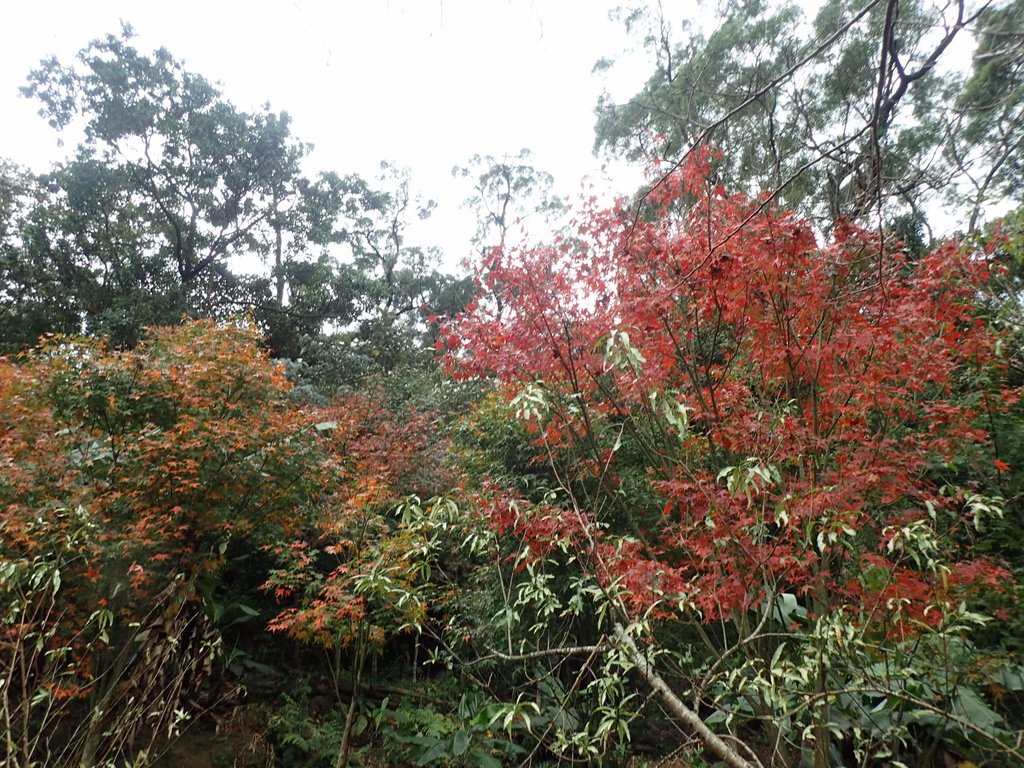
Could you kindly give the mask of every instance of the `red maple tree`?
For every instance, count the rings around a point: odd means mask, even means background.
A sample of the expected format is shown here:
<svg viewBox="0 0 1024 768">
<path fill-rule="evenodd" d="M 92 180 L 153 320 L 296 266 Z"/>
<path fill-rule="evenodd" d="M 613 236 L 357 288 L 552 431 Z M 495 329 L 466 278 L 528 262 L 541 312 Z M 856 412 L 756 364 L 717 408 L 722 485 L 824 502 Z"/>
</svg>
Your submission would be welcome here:
<svg viewBox="0 0 1024 768">
<path fill-rule="evenodd" d="M 521 398 L 523 385 L 539 383 L 543 406 L 532 415 L 543 460 L 563 461 L 563 477 L 592 504 L 578 504 L 591 517 L 601 510 L 616 532 L 633 534 L 635 543 L 609 550 L 606 568 L 627 579 L 635 606 L 648 606 L 670 594 L 690 595 L 706 621 L 760 604 L 768 593 L 796 592 L 818 613 L 844 605 L 870 606 L 897 619 L 949 600 L 976 582 L 1004 578 L 1001 568 L 949 551 L 953 566 L 941 581 L 915 561 L 906 539 L 921 520 L 950 529 L 971 525 L 962 493 L 940 493 L 944 471 L 967 445 L 985 443 L 970 385 L 971 373 L 993 364 L 992 337 L 975 314 L 974 297 L 988 270 L 985 256 L 948 243 L 916 261 L 877 234 L 841 225 L 828 245 L 820 245 L 810 225 L 764 201 L 729 194 L 709 180 L 713 153 L 704 151 L 655 189 L 640 217 L 623 207 L 583 209 L 574 233 L 543 247 L 493 252 L 478 273 L 484 297 L 446 329 L 450 363 L 460 375 L 492 376 Z M 615 501 L 622 464 L 641 465 L 649 494 L 641 506 Z"/>
<path fill-rule="evenodd" d="M 911 708 L 956 719 L 949 702 L 964 694 L 945 678 L 931 678 L 929 700 L 896 697 L 890 676 L 920 680 L 947 664 L 945 639 L 983 621 L 963 607 L 1011 578 L 1002 565 L 972 552 L 973 533 L 985 514 L 998 514 L 998 500 L 984 499 L 970 480 L 992 472 L 991 446 L 981 425 L 984 410 L 1016 396 L 999 390 L 993 331 L 979 318 L 977 296 L 989 268 L 988 255 L 950 243 L 916 259 L 882 230 L 871 232 L 843 222 L 823 244 L 808 223 L 762 199 L 730 194 L 711 179 L 715 153 L 705 150 L 665 176 L 638 206 L 585 204 L 568 230 L 548 245 L 492 251 L 477 272 L 481 298 L 443 330 L 448 363 L 456 375 L 493 379 L 526 426 L 554 492 L 543 504 L 525 504 L 493 486 L 488 489 L 491 525 L 522 543 L 518 562 L 542 561 L 557 542 L 604 590 L 617 618 L 612 636 L 673 714 L 729 765 L 749 765 L 744 755 L 722 742 L 649 667 L 627 628 L 646 626 L 662 641 L 694 631 L 710 661 L 694 666 L 693 695 L 730 713 L 749 712 L 753 729 L 771 722 L 769 740 L 781 765 L 797 764 L 799 750 L 813 749 L 815 765 L 828 765 L 834 732 L 855 741 L 876 727 L 869 717 L 858 731 L 846 729 L 872 707 Z M 892 727 L 863 743 L 883 754 L 902 738 Z M 832 721 L 831 706 L 846 708 L 845 721 Z M 841 700 L 837 692 L 853 686 L 863 694 Z M 883 657 L 885 676 L 875 677 L 872 664 Z M 713 623 L 721 632 L 717 640 L 699 626 Z M 923 632 L 935 640 L 912 647 Z"/>
</svg>

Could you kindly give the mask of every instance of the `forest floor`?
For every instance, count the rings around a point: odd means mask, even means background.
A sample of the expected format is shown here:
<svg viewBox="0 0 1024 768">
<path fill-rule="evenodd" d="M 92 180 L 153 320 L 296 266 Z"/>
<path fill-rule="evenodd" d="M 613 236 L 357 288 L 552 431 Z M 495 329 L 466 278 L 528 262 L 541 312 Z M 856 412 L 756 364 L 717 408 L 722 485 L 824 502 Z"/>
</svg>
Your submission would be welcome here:
<svg viewBox="0 0 1024 768">
<path fill-rule="evenodd" d="M 229 717 L 215 721 L 209 718 L 204 718 L 190 726 L 168 747 L 155 764 L 155 768 L 276 768 L 272 747 L 265 735 L 265 725 L 260 724 L 248 707 L 238 707 Z"/>
<path fill-rule="evenodd" d="M 275 758 L 273 747 L 268 739 L 265 712 L 257 705 L 236 707 L 227 717 L 201 719 L 190 726 L 162 753 L 154 764 L 154 768 L 293 768 L 279 763 Z M 683 759 L 669 757 L 664 759 L 634 757 L 629 760 L 627 768 L 690 768 L 690 763 Z M 389 768 L 389 764 L 376 750 L 363 748 L 355 764 L 369 768 Z"/>
</svg>

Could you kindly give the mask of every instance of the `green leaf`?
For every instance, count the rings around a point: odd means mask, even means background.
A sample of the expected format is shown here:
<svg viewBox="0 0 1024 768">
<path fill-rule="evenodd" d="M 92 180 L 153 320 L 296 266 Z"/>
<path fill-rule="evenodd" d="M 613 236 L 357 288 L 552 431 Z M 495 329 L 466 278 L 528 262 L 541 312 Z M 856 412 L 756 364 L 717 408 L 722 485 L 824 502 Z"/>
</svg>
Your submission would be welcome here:
<svg viewBox="0 0 1024 768">
<path fill-rule="evenodd" d="M 1001 669 L 995 680 L 1003 687 L 1009 691 L 1018 692 L 1024 690 L 1024 667 L 1017 666 Z"/>
<path fill-rule="evenodd" d="M 471 752 L 472 759 L 475 765 L 481 768 L 502 768 L 501 762 L 489 754 L 478 749 L 476 749 Z"/>
<path fill-rule="evenodd" d="M 779 618 L 785 626 L 789 626 L 794 620 L 803 620 L 807 618 L 807 612 L 805 608 L 799 605 L 796 596 L 791 593 L 784 593 L 777 596 L 775 602 L 775 616 Z"/>
<path fill-rule="evenodd" d="M 469 747 L 470 741 L 470 736 L 465 730 L 459 729 L 454 735 L 452 741 L 452 752 L 454 756 L 458 757 L 465 754 Z"/>
<path fill-rule="evenodd" d="M 416 765 L 424 766 L 429 764 L 442 757 L 446 754 L 448 745 L 447 741 L 438 741 L 431 747 L 424 752 L 416 761 Z"/>
<path fill-rule="evenodd" d="M 954 712 L 960 717 L 985 730 L 990 730 L 1003 720 L 1001 716 L 990 708 L 976 692 L 964 686 L 957 686 L 957 695 L 953 704 Z"/>
</svg>

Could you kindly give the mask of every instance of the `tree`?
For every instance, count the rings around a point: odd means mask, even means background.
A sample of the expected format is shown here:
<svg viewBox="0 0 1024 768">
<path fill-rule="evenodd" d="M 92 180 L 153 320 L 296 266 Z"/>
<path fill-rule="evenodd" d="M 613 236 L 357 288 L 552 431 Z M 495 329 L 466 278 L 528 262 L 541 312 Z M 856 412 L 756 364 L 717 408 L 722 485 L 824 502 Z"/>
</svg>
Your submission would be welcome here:
<svg viewBox="0 0 1024 768">
<path fill-rule="evenodd" d="M 44 333 L 76 334 L 84 331 L 105 336 L 118 345 L 135 344 L 144 325 L 175 323 L 188 307 L 185 295 L 171 268 L 154 249 L 154 238 L 149 224 L 129 190 L 123 170 L 81 155 L 75 159 L 40 176 L 24 175 L 25 183 L 32 193 L 24 197 L 21 208 L 10 221 L 13 237 L 8 240 L 8 269 L 4 277 L 9 297 L 2 332 L 4 349 L 12 352 L 34 345 Z"/>
<path fill-rule="evenodd" d="M 524 148 L 514 157 L 507 156 L 501 157 L 474 155 L 466 166 L 453 168 L 453 176 L 472 180 L 474 185 L 473 193 L 465 200 L 464 205 L 472 210 L 477 218 L 477 228 L 473 241 L 483 263 L 498 256 L 506 246 L 510 233 L 520 230 L 525 219 L 536 216 L 547 219 L 563 209 L 562 203 L 552 195 L 553 176 L 537 169 L 530 163 L 531 152 Z M 500 302 L 500 297 L 496 294 L 492 297 Z"/>
<path fill-rule="evenodd" d="M 453 168 L 453 176 L 471 180 L 475 188 L 465 203 L 477 216 L 477 230 L 472 241 L 483 256 L 492 248 L 503 249 L 511 227 L 534 214 L 545 216 L 561 211 L 563 204 L 552 196 L 553 177 L 547 173 L 536 169 L 530 162 L 532 152 L 524 148 L 516 155 L 499 157 L 474 155 L 466 165 Z"/>
<path fill-rule="evenodd" d="M 46 238 L 33 214 L 45 195 L 45 188 L 35 176 L 9 163 L 4 163 L 0 170 L 0 348 L 5 352 L 15 351 L 35 342 L 42 333 L 49 331 L 76 332 L 79 321 L 80 305 L 67 286 L 79 277 L 77 265 L 48 258 Z"/>
<path fill-rule="evenodd" d="M 830 765 L 843 755 L 913 757 L 918 727 L 959 749 L 1015 751 L 997 713 L 952 665 L 981 664 L 980 655 L 950 650 L 987 620 L 967 607 L 1009 575 L 1001 566 L 971 550 L 974 533 L 999 507 L 962 478 L 985 476 L 986 434 L 976 425 L 997 395 L 984 372 L 995 363 L 990 335 L 974 313 L 976 294 L 987 269 L 985 258 L 950 243 L 917 260 L 886 250 L 875 235 L 844 224 L 823 247 L 808 224 L 762 200 L 729 194 L 709 177 L 717 159 L 705 150 L 651 191 L 652 216 L 639 221 L 623 207 L 585 211 L 577 232 L 550 245 L 507 252 L 480 273 L 487 289 L 501 291 L 504 312 L 483 303 L 447 328 L 453 366 L 465 375 L 493 376 L 534 435 L 539 461 L 547 464 L 557 481 L 544 504 L 526 505 L 512 495 L 491 492 L 494 530 L 522 541 L 519 557 L 540 571 L 556 560 L 583 587 L 573 602 L 594 599 L 601 643 L 649 683 L 668 711 L 729 765 L 800 763 L 801 753 L 818 765 Z M 675 693 L 653 663 L 672 659 L 688 690 Z M 728 741 L 721 741 L 696 714 L 702 707 L 727 727 Z M 887 713 L 881 724 L 869 711 Z"/>
<path fill-rule="evenodd" d="M 9 737 L 2 746 L 5 765 L 93 765 L 133 756 L 142 738 L 171 733 L 191 711 L 187 702 L 214 671 L 220 645 L 209 602 L 230 541 L 257 547 L 293 538 L 312 519 L 325 492 L 322 460 L 309 415 L 293 406 L 282 370 L 270 362 L 251 327 L 205 321 L 154 331 L 132 351 L 108 350 L 98 342 L 57 337 L 18 362 L 0 359 L 0 391 L 7 406 L 0 422 L 0 548 L 4 633 L 0 648 L 6 670 L 18 670 L 0 682 Z"/>
<path fill-rule="evenodd" d="M 92 41 L 69 66 L 51 57 L 32 73 L 24 92 L 41 103 L 41 113 L 59 131 L 81 125 L 86 137 L 74 159 L 31 181 L 33 195 L 17 194 L 18 206 L 6 206 L 5 245 L 9 270 L 7 349 L 30 347 L 42 332 L 83 332 L 104 336 L 117 346 L 137 343 L 144 326 L 175 323 L 183 315 L 221 319 L 249 312 L 267 334 L 267 343 L 280 357 L 318 356 L 317 349 L 359 342 L 356 356 L 372 357 L 371 366 L 393 369 L 400 359 L 415 357 L 420 346 L 420 309 L 442 313 L 459 308 L 468 284 L 438 272 L 436 253 L 407 243 L 408 217 L 428 217 L 433 203 L 420 207 L 410 192 L 408 174 L 385 167 L 377 188 L 358 176 L 324 172 L 310 178 L 299 168 L 310 147 L 292 137 L 289 116 L 268 109 L 250 113 L 239 110 L 214 86 L 161 48 L 149 57 L 132 46 L 129 27 L 119 35 Z M 11 188 L 25 186 L 12 175 Z"/>
<path fill-rule="evenodd" d="M 1021 31 L 1024 20 L 1024 3 L 1006 2 L 993 8 L 981 21 L 970 77 L 964 83 L 957 83 L 957 119 L 954 130 L 949 133 L 948 156 L 960 174 L 961 184 L 970 190 L 967 198 L 970 203 L 969 231 L 975 230 L 987 205 L 1004 197 L 1020 203 L 1019 191 L 1022 174 L 1022 141 L 1019 129 L 1024 118 L 1024 36 Z"/>
<path fill-rule="evenodd" d="M 59 130 L 82 124 L 86 138 L 74 159 L 40 178 L 45 194 L 30 214 L 37 236 L 22 238 L 20 259 L 59 273 L 62 287 L 76 309 L 73 327 L 56 325 L 47 331 L 85 330 L 128 346 L 138 340 L 143 325 L 175 323 L 183 313 L 220 318 L 247 311 L 255 313 L 283 355 L 297 352 L 297 336 L 318 331 L 330 320 L 346 321 L 345 299 L 321 295 L 314 304 L 308 289 L 292 310 L 291 303 L 312 282 L 310 272 L 323 271 L 330 245 L 340 242 L 341 211 L 359 178 L 324 173 L 311 180 L 301 173 L 300 163 L 310 148 L 294 139 L 286 113 L 239 111 L 214 86 L 162 49 L 147 57 L 132 46 L 130 27 L 120 34 L 94 41 L 79 53 L 75 64 L 65 65 L 51 57 L 32 73 L 23 93 L 40 101 L 42 114 Z M 270 260 L 269 279 L 252 273 Z"/>
<path fill-rule="evenodd" d="M 621 106 L 604 97 L 598 107 L 596 149 L 630 157 L 655 156 L 676 161 L 703 143 L 712 142 L 724 151 L 715 172 L 723 183 L 754 195 L 767 191 L 828 229 L 843 216 L 866 222 L 870 216 L 886 224 L 900 213 L 922 214 L 927 200 L 942 200 L 950 188 L 972 178 L 980 185 L 989 172 L 1000 175 L 1012 144 L 1006 132 L 1019 108 L 1020 94 L 1010 88 L 1002 91 L 1006 101 L 983 108 L 960 96 L 967 74 L 943 71 L 951 44 L 974 30 L 981 31 L 1013 11 L 991 9 L 990 4 L 946 3 L 868 0 L 862 3 L 825 2 L 809 25 L 796 5 L 786 2 L 722 2 L 712 32 L 685 26 L 682 44 L 673 39 L 670 21 L 641 7 L 623 14 L 628 29 L 639 34 L 657 65 L 643 91 Z M 953 213 L 972 227 L 989 201 L 983 193 L 966 202 L 977 210 Z M 972 81 L 979 81 L 988 59 L 984 32 Z M 974 132 L 960 130 L 965 120 Z"/>
<path fill-rule="evenodd" d="M 341 209 L 343 226 L 336 236 L 345 254 L 321 263 L 325 269 L 308 285 L 310 290 L 330 293 L 338 304 L 344 303 L 344 313 L 335 316 L 337 326 L 321 338 L 307 336 L 301 354 L 311 367 L 311 374 L 326 391 L 401 369 L 408 375 L 433 366 L 433 340 L 439 318 L 453 315 L 465 305 L 471 290 L 470 280 L 440 272 L 438 250 L 409 244 L 409 227 L 415 221 L 428 219 L 435 206 L 434 200 L 422 201 L 412 190 L 409 172 L 382 162 L 380 176 L 371 184 L 357 177 L 346 177 Z"/>
<path fill-rule="evenodd" d="M 64 129 L 79 119 L 84 121 L 87 154 L 123 170 L 134 194 L 158 228 L 160 254 L 172 263 L 184 288 L 202 292 L 202 281 L 214 267 L 234 256 L 268 251 L 269 230 L 281 225 L 280 206 L 295 196 L 299 161 L 308 149 L 291 139 L 289 116 L 265 111 L 253 114 L 238 111 L 205 79 L 188 71 L 163 48 L 146 57 L 129 44 L 133 31 L 126 26 L 120 37 L 111 35 L 91 43 L 78 54 L 78 66 L 64 66 L 53 57 L 33 71 L 23 92 L 41 102 L 41 113 L 55 129 Z"/>
</svg>

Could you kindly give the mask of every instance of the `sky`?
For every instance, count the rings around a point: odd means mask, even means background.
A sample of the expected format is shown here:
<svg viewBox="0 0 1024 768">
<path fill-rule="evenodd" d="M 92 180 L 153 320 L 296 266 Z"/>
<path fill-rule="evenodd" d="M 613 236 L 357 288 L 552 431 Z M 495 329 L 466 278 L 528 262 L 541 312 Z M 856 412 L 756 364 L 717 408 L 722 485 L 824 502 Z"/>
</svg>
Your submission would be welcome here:
<svg viewBox="0 0 1024 768">
<path fill-rule="evenodd" d="M 529 147 L 536 167 L 554 175 L 558 194 L 573 196 L 586 176 L 601 188 L 627 193 L 639 185 L 640 171 L 616 165 L 604 170 L 592 153 L 595 104 L 604 89 L 621 100 L 638 91 L 652 66 L 644 55 L 623 53 L 631 44 L 622 24 L 608 17 L 620 0 L 250 0 L 177 0 L 168 4 L 133 0 L 39 0 L 17 3 L 5 11 L 6 35 L 0 50 L 0 110 L 4 115 L 0 155 L 37 171 L 64 157 L 74 146 L 59 146 L 57 134 L 36 113 L 36 105 L 17 94 L 28 73 L 42 58 L 54 54 L 67 63 L 86 43 L 130 23 L 137 34 L 136 47 L 146 52 L 164 46 L 192 70 L 219 84 L 227 98 L 243 110 L 255 110 L 265 103 L 291 114 L 294 136 L 315 146 L 307 168 L 373 176 L 383 159 L 411 169 L 413 187 L 439 203 L 432 221 L 415 233 L 424 245 L 440 245 L 451 264 L 469 255 L 469 241 L 476 224 L 461 204 L 470 191 L 465 180 L 455 181 L 450 171 L 476 154 L 511 155 Z M 593 64 L 603 56 L 621 59 L 609 75 L 594 75 Z M 688 3 L 682 0 L 665 12 L 681 20 Z"/>
</svg>

